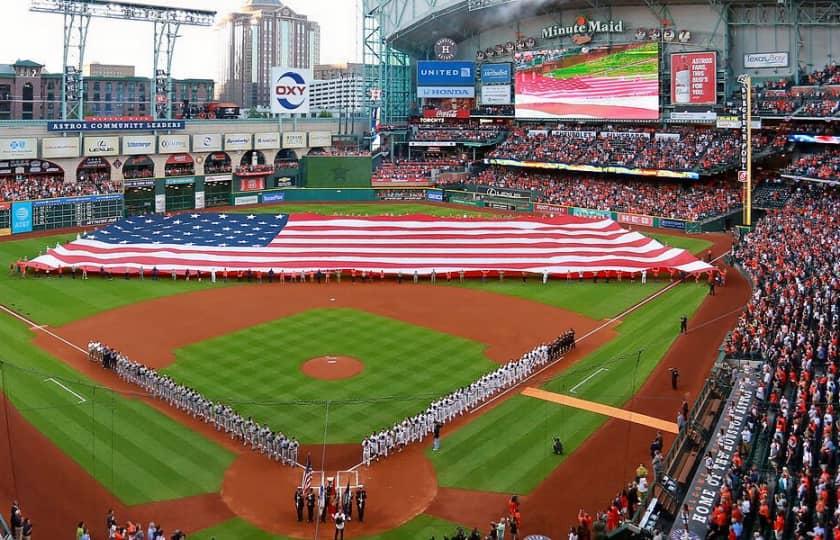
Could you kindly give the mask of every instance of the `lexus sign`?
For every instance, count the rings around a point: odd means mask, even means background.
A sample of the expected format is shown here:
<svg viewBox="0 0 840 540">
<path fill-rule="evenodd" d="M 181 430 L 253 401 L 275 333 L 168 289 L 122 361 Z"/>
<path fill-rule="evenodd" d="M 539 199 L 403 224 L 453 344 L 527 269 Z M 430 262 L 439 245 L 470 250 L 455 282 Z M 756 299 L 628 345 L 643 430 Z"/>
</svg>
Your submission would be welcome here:
<svg viewBox="0 0 840 540">
<path fill-rule="evenodd" d="M 312 79 L 312 69 L 289 68 L 280 66 L 276 66 L 271 68 L 271 113 L 300 113 L 305 114 L 309 113 L 309 97 L 310 83 Z"/>
</svg>

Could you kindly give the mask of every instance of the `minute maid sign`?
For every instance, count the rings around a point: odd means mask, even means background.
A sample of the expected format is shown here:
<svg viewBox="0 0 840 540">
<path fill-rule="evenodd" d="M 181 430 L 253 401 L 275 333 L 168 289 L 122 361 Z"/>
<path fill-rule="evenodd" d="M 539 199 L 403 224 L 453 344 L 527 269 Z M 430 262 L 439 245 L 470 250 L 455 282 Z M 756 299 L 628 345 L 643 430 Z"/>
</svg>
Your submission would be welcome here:
<svg viewBox="0 0 840 540">
<path fill-rule="evenodd" d="M 623 20 L 591 20 L 582 15 L 577 17 L 574 23 L 570 25 L 563 25 L 557 24 L 545 27 L 542 31 L 542 37 L 545 39 L 559 38 L 567 36 L 573 36 L 588 37 L 590 41 L 593 34 L 610 33 L 623 33 L 625 30 Z M 576 43 L 579 41 L 573 39 Z"/>
</svg>

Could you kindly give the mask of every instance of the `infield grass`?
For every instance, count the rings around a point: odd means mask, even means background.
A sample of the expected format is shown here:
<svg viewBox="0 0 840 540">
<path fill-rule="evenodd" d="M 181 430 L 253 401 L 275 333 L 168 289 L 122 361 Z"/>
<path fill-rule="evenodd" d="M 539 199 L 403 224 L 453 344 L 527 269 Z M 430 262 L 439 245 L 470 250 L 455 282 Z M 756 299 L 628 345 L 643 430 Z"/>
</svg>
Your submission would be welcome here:
<svg viewBox="0 0 840 540">
<path fill-rule="evenodd" d="M 530 493 L 564 458 L 551 453 L 552 437 L 559 436 L 563 442 L 568 456 L 607 419 L 596 414 L 519 395 L 515 395 L 500 405 L 444 438 L 441 451 L 427 454 L 435 465 L 440 486 L 508 493 Z M 678 317 L 683 314 L 692 316 L 707 294 L 706 286 L 686 283 L 675 287 L 627 316 L 617 328 L 619 336 L 582 359 L 543 387 L 548 390 L 615 406 L 624 405 L 636 392 L 663 357 L 678 334 Z M 666 417 L 673 411 L 664 411 Z"/>
<path fill-rule="evenodd" d="M 0 365 L 2 390 L 26 419 L 124 503 L 130 505 L 177 498 L 218 491 L 225 471 L 233 459 L 233 454 L 142 402 L 96 386 L 93 382 L 32 344 L 32 334 L 25 324 L 4 314 L 0 319 Z"/>
<path fill-rule="evenodd" d="M 176 362 L 164 371 L 176 380 L 193 387 L 212 400 L 228 403 L 242 415 L 250 416 L 306 443 L 358 443 L 369 434 L 423 410 L 431 401 L 476 379 L 496 365 L 485 357 L 483 344 L 395 320 L 348 308 L 328 308 L 311 310 L 175 350 Z M 364 362 L 364 370 L 353 378 L 329 381 L 311 378 L 301 372 L 300 365 L 311 358 L 330 355 L 352 356 Z"/>
<path fill-rule="evenodd" d="M 399 540 L 412 539 L 425 540 L 431 538 L 442 538 L 454 534 L 458 525 L 445 520 L 421 514 L 398 528 L 376 535 L 362 537 L 362 540 Z M 271 534 L 260 529 L 240 518 L 232 518 L 213 527 L 189 534 L 190 540 L 210 540 L 214 538 L 220 540 L 292 540 L 291 538 Z M 329 523 L 320 526 L 320 530 L 324 532 L 319 537 L 332 538 L 333 525 Z M 352 531 L 354 524 L 351 520 L 347 525 L 347 530 Z"/>
</svg>

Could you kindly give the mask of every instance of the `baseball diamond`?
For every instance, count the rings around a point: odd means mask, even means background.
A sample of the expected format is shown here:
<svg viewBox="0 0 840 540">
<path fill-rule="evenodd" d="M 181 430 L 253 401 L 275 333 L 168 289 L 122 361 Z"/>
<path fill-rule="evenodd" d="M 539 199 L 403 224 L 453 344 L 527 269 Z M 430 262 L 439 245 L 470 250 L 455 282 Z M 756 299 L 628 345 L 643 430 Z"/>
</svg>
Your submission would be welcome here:
<svg viewBox="0 0 840 540">
<path fill-rule="evenodd" d="M 164 6 L 125 0 L 4 2 L 6 58 L 0 58 L 0 450 L 0 540 L 639 540 L 840 540 L 840 132 L 840 68 L 836 61 L 840 0 L 539 0 L 355 0 L 169 0 Z"/>
</svg>

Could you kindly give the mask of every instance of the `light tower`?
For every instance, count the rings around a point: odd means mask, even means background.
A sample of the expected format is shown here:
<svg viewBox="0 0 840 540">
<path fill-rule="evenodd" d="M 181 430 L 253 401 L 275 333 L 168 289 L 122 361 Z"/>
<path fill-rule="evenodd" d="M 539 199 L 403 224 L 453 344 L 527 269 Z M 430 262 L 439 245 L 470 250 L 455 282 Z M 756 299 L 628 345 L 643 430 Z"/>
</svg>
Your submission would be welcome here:
<svg viewBox="0 0 840 540">
<path fill-rule="evenodd" d="M 62 100 L 62 119 L 82 119 L 84 115 L 84 79 L 82 74 L 86 41 L 91 17 L 150 22 L 154 24 L 154 62 L 150 96 L 150 110 L 155 117 L 171 118 L 172 108 L 171 66 L 178 29 L 182 25 L 211 27 L 215 20 L 216 11 L 169 7 L 98 0 L 31 0 L 30 10 L 36 12 L 60 14 L 64 17 L 64 38 Z"/>
</svg>

